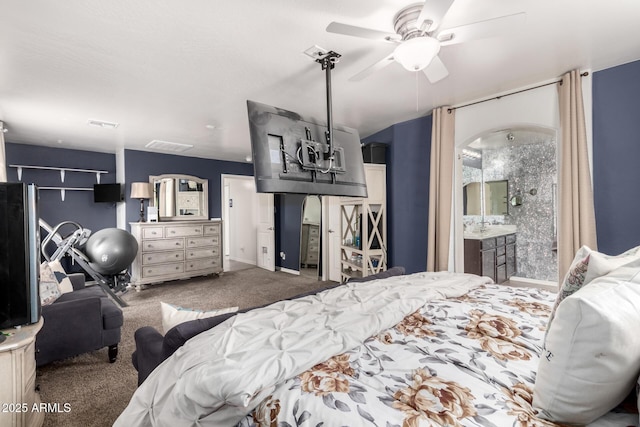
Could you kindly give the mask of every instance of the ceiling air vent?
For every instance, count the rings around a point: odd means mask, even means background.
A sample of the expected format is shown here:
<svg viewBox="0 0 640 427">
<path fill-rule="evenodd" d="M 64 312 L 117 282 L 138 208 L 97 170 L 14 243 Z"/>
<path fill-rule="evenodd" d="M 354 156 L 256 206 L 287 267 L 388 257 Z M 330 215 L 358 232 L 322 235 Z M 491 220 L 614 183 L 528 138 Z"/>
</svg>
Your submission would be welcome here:
<svg viewBox="0 0 640 427">
<path fill-rule="evenodd" d="M 144 147 L 158 150 L 170 152 L 183 152 L 193 148 L 193 145 L 158 140 L 154 140 L 150 142 Z"/>
<path fill-rule="evenodd" d="M 93 119 L 89 119 L 88 122 L 89 125 L 104 128 L 114 129 L 118 127 L 119 124 L 114 122 L 110 122 L 101 120 Z"/>
</svg>

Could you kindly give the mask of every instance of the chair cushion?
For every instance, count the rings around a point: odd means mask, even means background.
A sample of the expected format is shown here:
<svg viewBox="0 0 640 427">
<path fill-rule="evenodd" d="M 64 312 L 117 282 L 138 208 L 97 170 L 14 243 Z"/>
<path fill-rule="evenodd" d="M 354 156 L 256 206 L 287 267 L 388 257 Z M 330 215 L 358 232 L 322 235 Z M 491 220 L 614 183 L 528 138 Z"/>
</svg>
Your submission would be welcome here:
<svg viewBox="0 0 640 427">
<path fill-rule="evenodd" d="M 539 365 L 534 389 L 533 406 L 540 412 L 539 416 L 556 422 L 588 424 L 614 408 L 632 391 L 640 372 L 640 335 L 632 325 L 640 325 L 640 261 L 619 268 L 606 275 L 596 279 L 564 299 L 557 309 L 554 322 L 549 325 L 545 345 Z"/>
<path fill-rule="evenodd" d="M 107 295 L 103 289 L 99 286 L 95 285 L 96 286 L 90 286 L 73 292 L 67 293 L 61 295 L 57 302 L 61 302 L 75 300 L 97 297 L 102 298 L 107 298 Z"/>
</svg>

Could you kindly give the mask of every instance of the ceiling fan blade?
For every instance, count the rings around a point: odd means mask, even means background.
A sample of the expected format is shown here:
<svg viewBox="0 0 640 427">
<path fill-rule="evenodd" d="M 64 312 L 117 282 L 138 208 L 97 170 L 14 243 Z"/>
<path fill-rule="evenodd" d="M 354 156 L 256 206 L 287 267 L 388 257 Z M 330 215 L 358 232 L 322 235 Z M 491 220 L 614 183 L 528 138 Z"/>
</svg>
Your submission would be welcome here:
<svg viewBox="0 0 640 427">
<path fill-rule="evenodd" d="M 428 79 L 432 84 L 437 82 L 443 79 L 449 75 L 448 71 L 446 67 L 439 57 L 435 56 L 429 65 L 423 71 Z"/>
<path fill-rule="evenodd" d="M 439 26 L 443 18 L 453 4 L 454 0 L 426 0 L 419 16 L 416 21 L 416 27 L 420 29 L 424 22 L 424 21 L 429 20 L 434 22 L 425 30 L 429 32 L 435 31 Z"/>
<path fill-rule="evenodd" d="M 356 74 L 348 79 L 350 81 L 359 81 L 364 79 L 370 75 L 381 69 L 394 62 L 393 54 L 390 54 L 381 60 L 372 65 L 360 72 Z"/>
<path fill-rule="evenodd" d="M 526 13 L 522 12 L 516 14 L 500 17 L 447 29 L 442 30 L 436 37 L 440 42 L 442 46 L 445 46 L 483 38 L 503 35 L 513 31 L 520 26 L 524 24 Z"/>
<path fill-rule="evenodd" d="M 326 28 L 327 32 L 375 40 L 391 42 L 399 40 L 401 37 L 394 33 L 390 33 L 371 29 L 344 24 L 336 22 L 331 22 Z"/>
</svg>

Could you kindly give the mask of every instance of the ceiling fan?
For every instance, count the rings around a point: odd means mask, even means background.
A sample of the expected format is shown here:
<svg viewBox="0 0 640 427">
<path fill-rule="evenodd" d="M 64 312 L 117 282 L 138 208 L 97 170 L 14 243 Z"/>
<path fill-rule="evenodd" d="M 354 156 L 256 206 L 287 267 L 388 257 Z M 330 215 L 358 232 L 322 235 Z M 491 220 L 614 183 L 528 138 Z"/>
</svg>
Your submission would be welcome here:
<svg viewBox="0 0 640 427">
<path fill-rule="evenodd" d="M 525 13 L 520 13 L 498 17 L 453 28 L 440 29 L 440 25 L 455 0 L 427 0 L 423 3 L 413 4 L 404 8 L 397 13 L 393 20 L 395 33 L 391 33 L 335 22 L 330 23 L 326 28 L 327 32 L 395 43 L 399 44 L 393 52 L 371 66 L 351 77 L 349 81 L 358 81 L 363 79 L 395 61 L 399 63 L 406 69 L 410 71 L 423 71 L 430 82 L 434 83 L 444 78 L 449 74 L 447 68 L 438 56 L 441 47 L 464 42 L 475 39 L 490 37 L 503 34 L 514 28 L 523 22 Z"/>
</svg>

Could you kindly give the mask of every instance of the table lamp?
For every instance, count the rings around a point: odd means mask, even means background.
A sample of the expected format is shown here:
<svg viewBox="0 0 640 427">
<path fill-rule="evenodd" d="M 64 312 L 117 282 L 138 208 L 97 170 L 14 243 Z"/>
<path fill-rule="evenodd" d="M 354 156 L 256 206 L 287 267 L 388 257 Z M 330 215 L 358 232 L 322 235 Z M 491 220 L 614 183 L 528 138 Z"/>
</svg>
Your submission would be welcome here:
<svg viewBox="0 0 640 427">
<path fill-rule="evenodd" d="M 130 197 L 133 199 L 140 199 L 140 217 L 138 222 L 145 222 L 144 211 L 144 199 L 150 199 L 151 196 L 149 183 L 145 182 L 133 182 L 131 185 L 131 193 Z"/>
</svg>

